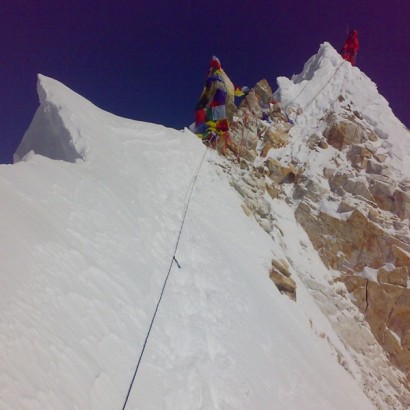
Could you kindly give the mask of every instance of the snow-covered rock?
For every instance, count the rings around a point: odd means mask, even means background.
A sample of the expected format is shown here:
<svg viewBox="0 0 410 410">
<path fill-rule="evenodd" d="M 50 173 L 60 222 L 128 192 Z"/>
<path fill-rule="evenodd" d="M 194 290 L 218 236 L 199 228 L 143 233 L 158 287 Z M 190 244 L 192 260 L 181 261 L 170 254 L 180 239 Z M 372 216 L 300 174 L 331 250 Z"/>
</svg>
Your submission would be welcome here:
<svg viewBox="0 0 410 410">
<path fill-rule="evenodd" d="M 253 98 L 260 86 L 256 85 L 250 98 L 242 103 L 237 112 L 238 124 L 244 124 L 247 117 L 251 117 L 253 129 L 259 140 L 254 156 L 239 148 L 241 140 L 236 138 L 233 153 L 248 164 L 239 170 L 232 167 L 233 186 L 240 192 L 246 184 L 246 174 L 264 175 L 267 194 L 263 198 L 271 207 L 263 222 L 254 211 L 255 218 L 274 240 L 280 242 L 288 255 L 289 242 L 295 238 L 286 236 L 288 220 L 284 221 L 277 210 L 281 202 L 309 236 L 309 240 L 327 268 L 323 272 L 337 281 L 320 287 L 325 289 L 317 293 L 318 281 L 317 273 L 306 267 L 303 262 L 294 263 L 295 273 L 291 276 L 299 275 L 325 313 L 329 310 L 328 306 L 341 304 L 338 294 L 343 294 L 347 299 L 345 310 L 355 309 L 348 305 L 354 301 L 377 340 L 385 350 L 383 364 L 372 368 L 370 379 L 365 375 L 365 385 L 370 385 L 372 376 L 379 379 L 388 372 L 393 372 L 386 382 L 392 390 L 385 397 L 398 396 L 404 408 L 410 405 L 409 385 L 410 369 L 409 339 L 410 313 L 408 290 L 410 262 L 410 242 L 409 219 L 410 213 L 409 179 L 410 133 L 393 114 L 386 100 L 378 93 L 376 85 L 360 70 L 342 59 L 329 43 L 320 46 L 319 52 L 306 63 L 302 73 L 289 79 L 279 77 L 275 100 L 269 105 L 261 98 Z M 357 346 L 334 319 L 334 311 L 329 318 L 343 340 L 357 352 L 356 360 L 361 361 L 360 350 Z M 244 206 L 251 214 L 262 193 L 246 190 Z M 272 277 L 279 288 L 283 287 L 283 278 L 276 273 Z M 387 356 L 407 377 L 389 368 Z M 338 281 L 344 282 L 351 295 L 341 292 Z M 389 408 L 392 404 L 386 399 L 379 406 Z M 363 333 L 362 344 L 369 346 L 368 339 Z M 234 136 L 246 135 L 237 127 Z M 262 89 L 269 95 L 269 87 L 264 83 Z M 300 250 L 296 254 L 303 255 L 300 245 L 293 245 Z M 266 219 L 270 221 L 271 230 L 267 229 Z"/>
</svg>

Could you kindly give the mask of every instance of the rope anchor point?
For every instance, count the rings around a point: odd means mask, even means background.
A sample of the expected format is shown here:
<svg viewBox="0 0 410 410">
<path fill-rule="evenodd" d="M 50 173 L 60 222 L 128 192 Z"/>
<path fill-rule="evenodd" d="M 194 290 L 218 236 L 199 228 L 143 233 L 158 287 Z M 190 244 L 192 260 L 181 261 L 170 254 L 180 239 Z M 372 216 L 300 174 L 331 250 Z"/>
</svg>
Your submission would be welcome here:
<svg viewBox="0 0 410 410">
<path fill-rule="evenodd" d="M 174 255 L 173 259 L 178 267 L 180 270 L 181 268 L 181 266 L 175 256 Z"/>
</svg>

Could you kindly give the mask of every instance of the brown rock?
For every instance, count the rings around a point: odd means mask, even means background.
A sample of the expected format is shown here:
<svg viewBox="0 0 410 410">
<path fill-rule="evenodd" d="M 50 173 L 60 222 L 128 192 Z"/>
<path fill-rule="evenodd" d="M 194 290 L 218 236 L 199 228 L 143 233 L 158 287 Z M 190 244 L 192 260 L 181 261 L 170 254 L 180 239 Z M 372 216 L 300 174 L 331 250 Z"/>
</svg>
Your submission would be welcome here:
<svg viewBox="0 0 410 410">
<path fill-rule="evenodd" d="M 246 215 L 248 216 L 252 215 L 252 211 L 244 204 L 241 204 L 241 206 Z"/>
<path fill-rule="evenodd" d="M 321 141 L 321 137 L 320 136 L 316 134 L 312 134 L 308 139 L 306 143 L 309 149 L 313 150 L 314 149 L 318 146 L 320 141 Z"/>
<path fill-rule="evenodd" d="M 288 142 L 288 130 L 284 130 L 273 127 L 275 126 L 270 126 L 267 130 L 264 135 L 264 139 L 265 143 L 270 143 L 272 147 L 276 149 L 285 146 Z"/>
<path fill-rule="evenodd" d="M 395 187 L 389 179 L 383 176 L 373 175 L 369 180 L 369 191 L 372 195 L 375 201 L 380 208 L 384 210 L 393 212 L 394 208 L 394 201 L 393 194 L 394 196 Z"/>
<path fill-rule="evenodd" d="M 343 276 L 337 280 L 344 282 L 348 290 L 353 296 L 353 301 L 365 315 L 366 320 L 377 340 L 388 353 L 394 364 L 402 370 L 409 376 L 410 372 L 410 289 L 405 289 L 392 285 L 375 283 L 360 277 L 350 276 Z"/>
<path fill-rule="evenodd" d="M 321 139 L 318 145 L 319 147 L 323 149 L 327 149 L 328 148 L 328 144 L 325 140 Z"/>
<path fill-rule="evenodd" d="M 273 122 L 278 123 L 287 124 L 288 122 L 288 120 L 286 116 L 282 113 L 281 109 L 281 105 L 278 103 L 277 103 L 272 106 L 271 105 L 272 111 L 270 117 Z"/>
<path fill-rule="evenodd" d="M 353 301 L 365 315 L 366 320 L 369 324 L 370 328 L 378 341 L 386 351 L 395 365 L 409 375 L 410 367 L 410 290 L 386 284 L 379 284 L 357 276 L 342 276 L 339 280 L 345 283 L 346 287 L 353 297 Z"/>
<path fill-rule="evenodd" d="M 374 335 L 376 336 L 377 340 L 383 344 L 387 322 L 395 304 L 403 292 L 403 289 L 391 285 L 374 283 L 369 281 L 367 287 L 368 299 L 368 305 L 365 313 L 365 317 Z"/>
<path fill-rule="evenodd" d="M 392 252 L 395 259 L 395 266 L 400 267 L 406 267 L 409 271 L 410 269 L 410 252 L 409 252 L 394 244 L 392 247 Z"/>
<path fill-rule="evenodd" d="M 374 157 L 378 162 L 383 163 L 386 161 L 387 157 L 387 155 L 383 154 L 376 154 L 378 153 L 374 154 Z"/>
<path fill-rule="evenodd" d="M 270 142 L 269 141 L 265 143 L 261 151 L 260 155 L 262 158 L 266 157 L 269 152 L 275 146 Z"/>
<path fill-rule="evenodd" d="M 368 161 L 367 164 L 366 168 L 366 172 L 372 174 L 382 174 L 384 167 L 382 164 L 374 161 Z"/>
<path fill-rule="evenodd" d="M 410 192 L 410 179 L 405 179 L 401 181 L 400 180 L 399 187 L 400 189 L 405 192 Z"/>
<path fill-rule="evenodd" d="M 366 311 L 368 302 L 367 301 L 367 282 L 366 280 L 366 285 L 357 288 L 352 291 L 353 301 L 356 305 L 362 312 Z"/>
<path fill-rule="evenodd" d="M 385 329 L 384 340 L 384 345 L 385 349 L 389 354 L 391 356 L 397 357 L 397 356 L 402 349 L 400 343 L 389 329 Z"/>
<path fill-rule="evenodd" d="M 373 142 L 376 142 L 378 140 L 378 136 L 374 133 L 373 132 L 369 132 L 368 135 L 369 140 Z"/>
<path fill-rule="evenodd" d="M 249 169 L 249 166 L 247 161 L 246 160 L 242 158 L 240 161 L 240 169 L 247 170 Z"/>
<path fill-rule="evenodd" d="M 290 277 L 291 275 L 289 271 L 289 268 L 287 263 L 283 260 L 278 261 L 274 259 L 272 259 L 272 267 L 279 271 L 282 274 L 287 277 Z"/>
<path fill-rule="evenodd" d="M 329 168 L 325 167 L 324 169 L 323 167 L 323 175 L 326 179 L 330 179 L 331 178 L 335 175 L 336 169 L 334 168 Z"/>
<path fill-rule="evenodd" d="M 329 182 L 330 189 L 334 192 L 336 192 L 345 185 L 347 181 L 352 175 L 353 174 L 347 173 L 343 173 L 339 171 L 337 171 L 337 172 L 333 174 L 334 175 L 330 177 Z"/>
<path fill-rule="evenodd" d="M 337 277 L 337 281 L 340 281 L 344 283 L 347 289 L 350 293 L 354 291 L 355 289 L 366 286 L 368 280 L 360 276 L 350 275 L 345 275 L 338 278 Z"/>
<path fill-rule="evenodd" d="M 346 173 L 336 172 L 329 180 L 329 185 L 331 190 L 338 195 L 343 197 L 347 191 L 349 193 L 360 199 L 365 199 L 369 203 L 374 203 L 375 200 L 369 188 L 367 180 L 363 177 L 354 177 L 352 173 Z"/>
<path fill-rule="evenodd" d="M 261 108 L 259 104 L 259 99 L 255 91 L 255 89 L 251 89 L 251 90 L 243 100 L 241 103 L 240 108 L 248 109 L 256 118 L 260 118 L 262 114 L 262 112 Z"/>
<path fill-rule="evenodd" d="M 378 283 L 379 282 L 395 285 L 403 287 L 407 287 L 407 281 L 409 276 L 407 267 L 403 266 L 395 269 L 391 271 L 387 271 L 383 268 L 379 269 L 377 276 Z"/>
<path fill-rule="evenodd" d="M 353 145 L 347 154 L 347 158 L 351 161 L 353 167 L 356 168 L 364 169 L 367 167 L 368 161 L 372 156 L 372 154 L 368 149 L 363 146 L 357 145 Z"/>
<path fill-rule="evenodd" d="M 306 199 L 310 199 L 314 202 L 319 202 L 328 192 L 322 185 L 314 180 L 310 179 L 306 180 L 308 181 L 304 181 L 304 185 L 307 191 L 305 195 Z"/>
<path fill-rule="evenodd" d="M 353 298 L 353 302 L 354 302 L 361 312 L 365 312 L 367 308 L 367 286 L 368 280 L 364 278 L 359 276 L 350 275 L 347 275 L 337 278 L 337 281 L 340 281 L 344 283 L 348 291 L 352 294 Z"/>
<path fill-rule="evenodd" d="M 410 350 L 410 328 L 408 329 L 407 329 L 403 332 L 404 334 L 402 338 L 402 344 L 403 348 Z"/>
<path fill-rule="evenodd" d="M 266 157 L 271 148 L 278 149 L 288 144 L 289 138 L 288 132 L 291 127 L 285 126 L 272 125 L 264 132 L 263 136 L 264 140 L 264 144 L 261 153 L 261 157 Z"/>
<path fill-rule="evenodd" d="M 308 139 L 306 143 L 307 146 L 312 150 L 316 149 L 318 147 L 324 149 L 328 148 L 328 145 L 326 141 L 322 137 L 317 134 L 312 134 Z"/>
<path fill-rule="evenodd" d="M 272 114 L 279 113 L 283 112 L 282 111 L 282 106 L 280 102 L 272 99 L 270 107 L 271 108 Z M 286 117 L 285 120 L 286 121 L 287 121 Z"/>
<path fill-rule="evenodd" d="M 285 182 L 294 182 L 300 174 L 299 170 L 291 165 L 287 166 L 282 165 L 279 161 L 274 158 L 269 158 L 264 162 L 270 172 L 269 176 L 275 183 L 279 184 Z"/>
<path fill-rule="evenodd" d="M 363 120 L 363 116 L 356 110 L 354 111 L 353 112 L 353 113 L 358 119 Z"/>
<path fill-rule="evenodd" d="M 273 97 L 273 93 L 271 88 L 269 84 L 266 79 L 263 79 L 256 84 L 254 88 L 255 93 L 258 99 L 262 104 L 267 105 L 269 104 Z"/>
<path fill-rule="evenodd" d="M 323 133 L 326 138 L 328 143 L 338 150 L 342 150 L 346 145 L 357 144 L 363 143 L 369 139 L 368 132 L 360 126 L 351 121 L 345 120 L 335 120 L 335 116 L 331 116 L 329 120 L 330 124 Z"/>
<path fill-rule="evenodd" d="M 292 278 L 284 276 L 279 272 L 273 268 L 272 268 L 270 272 L 270 277 L 277 287 L 280 292 L 285 294 L 291 298 L 292 300 L 296 300 L 296 283 L 294 282 Z"/>
<path fill-rule="evenodd" d="M 337 212 L 340 213 L 350 212 L 356 209 L 356 205 L 352 203 L 350 203 L 346 201 L 342 201 L 339 205 Z"/>
<path fill-rule="evenodd" d="M 352 271 L 361 272 L 365 266 L 377 269 L 381 268 L 386 262 L 393 262 L 394 258 L 392 245 L 401 245 L 396 252 L 403 261 L 401 265 L 396 261 L 396 267 L 410 262 L 410 255 L 404 256 L 402 249 L 410 248 L 371 221 L 357 209 L 353 210 L 349 218 L 345 220 L 339 219 L 323 212 L 316 213 L 306 202 L 302 200 L 295 213 L 296 219 L 302 225 L 325 264 L 329 267 L 348 273 Z"/>
<path fill-rule="evenodd" d="M 258 112 L 254 113 L 253 111 L 255 107 L 253 108 L 247 104 L 243 106 L 244 100 L 235 115 L 235 120 L 231 125 L 229 135 L 230 137 L 227 141 L 227 147 L 237 156 L 253 162 L 257 155 L 256 150 L 258 139 L 258 116 Z M 255 94 L 250 93 L 246 98 L 257 105 L 257 100 Z"/>
<path fill-rule="evenodd" d="M 245 144 L 240 144 L 242 143 L 237 144 L 234 139 L 231 138 L 226 141 L 226 147 L 235 154 L 235 156 L 241 159 L 244 159 L 250 162 L 254 161 L 257 155 L 257 154 L 256 150 L 252 149 L 247 149 Z M 225 151 L 225 142 L 218 151 L 223 152 Z"/>
<path fill-rule="evenodd" d="M 403 342 L 407 334 L 410 329 L 410 289 L 396 288 L 399 296 L 395 299 L 394 304 L 389 314 L 388 319 L 387 326 L 395 332 L 401 339 Z M 410 356 L 410 350 L 409 353 Z"/>
<path fill-rule="evenodd" d="M 278 185 L 272 184 L 266 184 L 266 190 L 270 196 L 271 198 L 276 199 L 278 198 L 281 192 L 280 188 Z"/>
<path fill-rule="evenodd" d="M 368 188 L 367 183 L 365 180 L 357 178 L 348 178 L 342 186 L 346 192 L 348 192 L 356 196 L 359 196 L 366 199 L 370 201 L 374 201 L 374 199 Z"/>
<path fill-rule="evenodd" d="M 396 215 L 400 218 L 403 219 L 410 218 L 410 194 L 406 192 L 404 192 L 400 190 L 395 190 L 393 194 L 393 204 L 394 209 L 393 210 Z"/>
</svg>

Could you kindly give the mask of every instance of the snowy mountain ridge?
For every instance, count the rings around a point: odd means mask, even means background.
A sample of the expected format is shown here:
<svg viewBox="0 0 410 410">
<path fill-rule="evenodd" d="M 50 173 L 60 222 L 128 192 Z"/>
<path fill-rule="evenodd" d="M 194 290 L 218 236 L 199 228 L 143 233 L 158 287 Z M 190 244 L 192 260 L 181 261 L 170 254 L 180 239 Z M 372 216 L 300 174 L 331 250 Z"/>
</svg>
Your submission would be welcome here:
<svg viewBox="0 0 410 410">
<path fill-rule="evenodd" d="M 283 105 L 299 107 L 304 111 L 298 117 L 297 123 L 305 126 L 315 124 L 322 117 L 331 111 L 340 114 L 343 110 L 338 97 L 343 96 L 346 107 L 349 103 L 362 117 L 363 122 L 375 132 L 379 138 L 383 140 L 391 158 L 390 166 L 400 171 L 402 175 L 410 175 L 409 161 L 410 149 L 409 132 L 406 128 L 394 115 L 386 99 L 378 93 L 377 86 L 362 72 L 357 67 L 353 67 L 341 58 L 334 48 L 328 43 L 324 43 L 320 48 L 317 54 L 311 57 L 306 63 L 301 74 L 293 76 L 291 80 L 281 76 L 277 79 L 279 87 L 277 92 Z"/>
<path fill-rule="evenodd" d="M 173 264 L 169 281 L 126 409 L 285 409 L 406 408 L 408 394 L 400 372 L 392 368 L 357 307 L 352 304 L 343 284 L 334 280 L 337 270 L 325 265 L 322 256 L 294 214 L 303 201 L 325 205 L 337 214 L 336 201 L 323 200 L 329 189 L 317 173 L 337 154 L 342 166 L 344 156 L 335 147 L 319 148 L 329 123 L 320 122 L 330 101 L 339 97 L 337 87 L 331 80 L 328 98 L 322 96 L 297 116 L 297 108 L 288 112 L 296 124 L 290 127 L 279 111 L 269 124 L 256 117 L 240 157 L 240 166 L 206 148 L 188 130 L 178 131 L 155 125 L 120 118 L 103 111 L 55 80 L 39 75 L 40 106 L 15 155 L 16 165 L 0 167 L 0 222 L 2 274 L 0 329 L 0 404 L 3 409 L 104 409 L 121 408 L 170 264 L 192 184 L 197 177 L 176 256 L 181 268 Z M 284 108 L 300 93 L 299 105 L 309 102 L 320 87 L 319 78 L 340 64 L 340 57 L 325 44 L 305 67 L 306 73 L 291 80 L 278 79 Z M 402 133 L 400 123 L 390 114 L 381 96 L 373 108 L 364 104 L 366 126 L 379 134 L 380 151 L 399 153 L 389 158 L 397 180 L 408 174 L 403 162 L 410 150 L 397 148 L 396 140 L 382 138 L 392 127 Z M 281 295 L 269 278 L 277 266 L 285 266 L 296 286 L 296 303 Z M 351 82 L 361 72 L 343 64 L 338 72 Z M 343 99 L 332 105 L 332 110 L 342 114 L 352 91 L 346 88 Z M 268 141 L 272 146 L 262 158 L 261 151 Z M 266 107 L 254 103 L 257 115 Z M 311 139 L 313 129 L 319 138 Z"/>
</svg>

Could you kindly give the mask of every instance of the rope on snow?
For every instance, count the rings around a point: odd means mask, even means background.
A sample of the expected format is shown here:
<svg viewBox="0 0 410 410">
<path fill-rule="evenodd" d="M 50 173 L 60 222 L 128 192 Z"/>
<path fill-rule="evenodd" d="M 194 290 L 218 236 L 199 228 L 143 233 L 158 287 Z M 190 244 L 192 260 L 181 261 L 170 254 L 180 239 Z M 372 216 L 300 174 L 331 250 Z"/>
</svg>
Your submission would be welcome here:
<svg viewBox="0 0 410 410">
<path fill-rule="evenodd" d="M 346 60 L 343 60 L 336 69 L 335 71 L 332 75 L 324 84 L 314 96 L 299 113 L 299 108 L 296 112 L 297 114 L 296 118 L 298 117 L 300 113 L 305 111 L 313 102 L 336 75 L 345 61 Z M 285 109 L 285 113 L 289 120 L 288 112 L 287 114 L 286 110 L 290 107 L 291 107 L 304 91 L 310 83 L 310 81 L 308 81 L 302 88 L 300 91 L 292 101 L 287 105 Z"/>
<path fill-rule="evenodd" d="M 139 368 L 153 325 L 169 278 L 174 261 L 179 269 L 181 267 L 176 258 L 176 254 L 187 214 L 190 202 L 194 188 L 196 184 L 199 173 L 205 158 L 208 151 L 206 149 L 199 165 L 195 174 L 193 180 L 189 189 L 188 199 L 186 203 L 184 212 L 173 255 L 170 263 L 168 271 L 163 284 L 159 298 L 148 329 L 141 352 L 139 356 L 133 376 L 129 386 L 127 394 L 123 405 L 122 410 L 125 410 L 137 373 L 138 373 Z"/>
<path fill-rule="evenodd" d="M 308 103 L 303 110 L 304 111 L 308 108 L 319 95 L 323 90 L 330 82 L 336 75 L 345 61 L 344 59 L 337 68 L 333 74 L 319 90 L 314 96 Z"/>
</svg>

